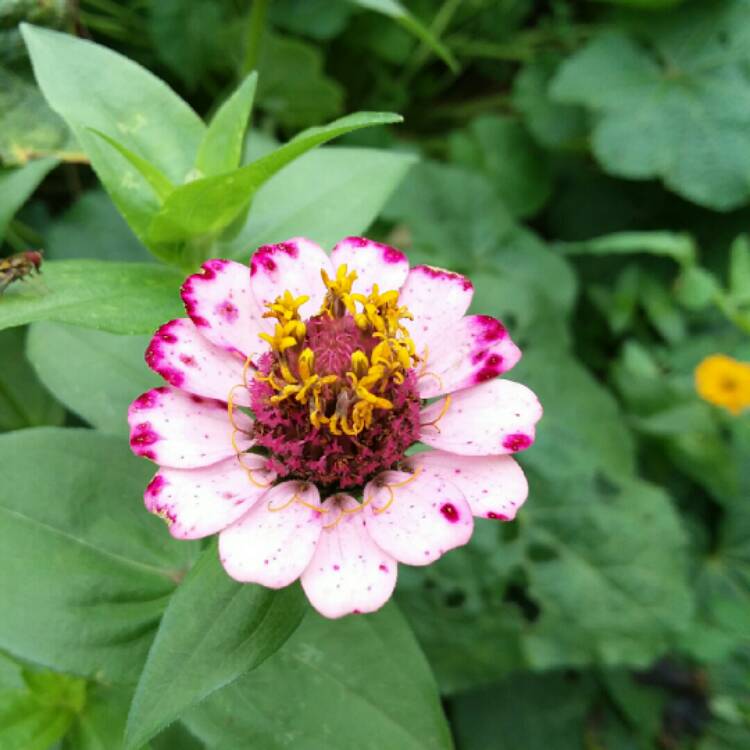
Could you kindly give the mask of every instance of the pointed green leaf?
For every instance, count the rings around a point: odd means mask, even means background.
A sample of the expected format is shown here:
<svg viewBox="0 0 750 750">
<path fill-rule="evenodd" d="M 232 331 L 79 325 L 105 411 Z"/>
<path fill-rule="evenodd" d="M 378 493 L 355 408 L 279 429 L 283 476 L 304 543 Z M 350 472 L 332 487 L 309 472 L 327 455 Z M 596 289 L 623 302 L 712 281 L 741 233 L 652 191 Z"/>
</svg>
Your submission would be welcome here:
<svg viewBox="0 0 750 750">
<path fill-rule="evenodd" d="M 252 110 L 258 78 L 257 73 L 252 71 L 237 89 L 217 111 L 207 129 L 199 148 L 195 166 L 202 176 L 216 175 L 236 169 L 240 165 L 245 133 Z"/>
<path fill-rule="evenodd" d="M 339 119 L 327 125 L 306 130 L 289 142 L 271 153 L 242 168 L 226 174 L 197 180 L 179 187 L 170 195 L 150 226 L 149 237 L 151 242 L 174 242 L 206 234 L 221 232 L 246 207 L 259 187 L 282 168 L 303 154 L 315 147 L 342 135 L 366 127 L 402 122 L 402 118 L 397 114 L 359 112 Z"/>
<path fill-rule="evenodd" d="M 99 130 L 93 128 L 89 128 L 90 131 L 101 138 L 119 153 L 135 168 L 154 190 L 158 197 L 164 200 L 173 190 L 174 186 L 165 175 L 149 162 L 120 143 Z"/>
<path fill-rule="evenodd" d="M 143 242 L 152 217 L 159 208 L 160 202 L 151 185 L 128 159 L 89 130 L 94 129 L 105 133 L 153 165 L 175 184 L 181 184 L 193 167 L 194 158 L 205 132 L 205 126 L 195 112 L 164 83 L 138 64 L 110 49 L 70 35 L 24 24 L 20 28 L 29 52 L 37 81 L 48 103 L 66 121 L 111 197 L 136 234 Z"/>
<path fill-rule="evenodd" d="M 183 313 L 178 290 L 184 276 L 173 269 L 150 263 L 126 263 L 90 260 L 46 261 L 42 267 L 42 274 L 27 281 L 14 284 L 0 296 L 0 330 L 40 320 L 54 320 L 117 333 L 151 333 L 162 323 Z"/>
<path fill-rule="evenodd" d="M 127 725 L 125 746 L 129 749 L 138 748 L 194 704 L 261 664 L 283 644 L 300 623 L 306 607 L 303 595 L 297 586 L 275 591 L 258 585 L 240 584 L 229 577 L 219 562 L 217 547 L 214 542 L 203 554 L 170 601 L 137 687 Z"/>
<path fill-rule="evenodd" d="M 415 155 L 373 149 L 340 147 L 322 147 L 304 155 L 265 183 L 254 196 L 251 215 L 237 236 L 219 245 L 222 256 L 247 260 L 248 248 L 279 242 L 294 236 L 304 235 L 328 249 L 342 237 L 363 234 L 375 219 L 394 190 L 417 160 Z"/>
<path fill-rule="evenodd" d="M 397 750 L 450 750 L 453 746 L 433 675 L 408 623 L 393 603 L 376 613 L 330 621 L 310 611 L 295 635 L 262 666 L 205 701 L 184 718 L 186 725 L 211 748 L 257 747 L 266 750 L 289 750 L 299 748 L 324 748 L 328 750 Z"/>
</svg>

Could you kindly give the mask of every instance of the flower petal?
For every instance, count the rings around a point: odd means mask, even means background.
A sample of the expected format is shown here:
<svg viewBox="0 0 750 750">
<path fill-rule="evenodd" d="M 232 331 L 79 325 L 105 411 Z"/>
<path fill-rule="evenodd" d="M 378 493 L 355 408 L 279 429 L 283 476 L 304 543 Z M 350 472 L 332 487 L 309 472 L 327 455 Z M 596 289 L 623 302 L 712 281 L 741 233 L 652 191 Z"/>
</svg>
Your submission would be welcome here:
<svg viewBox="0 0 750 750">
<path fill-rule="evenodd" d="M 326 515 L 313 509 L 321 506 L 318 490 L 313 484 L 296 481 L 289 481 L 277 485 L 267 492 L 262 502 L 258 503 L 242 518 L 221 532 L 219 539 L 219 550 L 221 562 L 229 575 L 238 581 L 258 583 L 271 588 L 280 588 L 288 585 L 298 578 L 308 565 L 315 551 Z"/>
<path fill-rule="evenodd" d="M 512 368 L 520 360 L 521 352 L 511 339 L 502 323 L 494 318 L 482 315 L 466 316 L 445 330 L 439 338 L 432 339 L 424 367 L 424 371 L 419 380 L 419 389 L 421 398 L 429 398 L 465 388 L 493 379 Z"/>
<path fill-rule="evenodd" d="M 370 501 L 364 512 L 368 531 L 378 546 L 401 562 L 413 565 L 426 565 L 441 557 L 445 552 L 468 542 L 473 532 L 473 518 L 470 507 L 460 490 L 453 484 L 441 478 L 425 473 L 410 474 L 404 472 L 388 471 L 380 474 L 365 487 L 365 498 Z"/>
<path fill-rule="evenodd" d="M 232 391 L 233 387 L 243 383 L 243 361 L 239 355 L 230 353 L 212 343 L 201 335 L 193 322 L 188 317 L 171 321 L 158 329 L 147 349 L 145 359 L 150 368 L 162 376 L 170 385 L 198 395 L 227 401 L 231 390 L 235 404 L 250 406 L 249 391 L 243 387 Z"/>
<path fill-rule="evenodd" d="M 136 455 L 146 457 L 161 465 L 177 468 L 195 468 L 209 465 L 236 454 L 231 440 L 235 431 L 228 417 L 226 403 L 212 399 L 208 399 L 169 387 L 160 387 L 144 393 L 131 404 L 128 413 L 128 421 L 131 427 L 130 438 L 131 448 Z M 252 419 L 237 409 L 233 415 L 237 429 L 235 443 L 238 450 L 246 450 L 253 443 L 246 435 L 252 425 Z"/>
<path fill-rule="evenodd" d="M 311 604 L 324 616 L 334 618 L 348 614 L 373 612 L 383 606 L 390 597 L 395 587 L 397 575 L 397 562 L 376 545 L 367 530 L 363 512 L 341 513 L 339 518 L 327 519 L 314 555 L 301 577 L 301 583 Z M 340 509 L 355 510 L 360 506 L 351 496 L 339 495 Z"/>
<path fill-rule="evenodd" d="M 262 307 L 267 303 L 272 302 L 287 290 L 295 297 L 306 294 L 310 299 L 299 308 L 302 319 L 317 314 L 327 291 L 321 277 L 321 270 L 325 270 L 329 276 L 333 274 L 330 259 L 318 245 L 304 238 L 295 238 L 282 243 L 260 247 L 252 256 L 250 267 L 252 288 L 255 298 Z"/>
<path fill-rule="evenodd" d="M 390 246 L 359 237 L 347 237 L 335 246 L 331 254 L 331 261 L 335 270 L 342 264 L 346 264 L 349 272 L 354 271 L 358 274 L 353 291 L 367 295 L 371 294 L 373 285 L 377 284 L 380 292 L 399 290 L 406 280 L 409 269 L 409 263 L 405 254 Z"/>
<path fill-rule="evenodd" d="M 264 352 L 268 348 L 257 335 L 267 327 L 261 316 L 262 310 L 252 295 L 249 268 L 237 262 L 219 259 L 213 259 L 203 263 L 201 272 L 188 277 L 182 287 L 181 294 L 187 313 L 203 335 L 212 343 L 226 350 L 240 353 L 243 359 Z"/>
<path fill-rule="evenodd" d="M 406 306 L 415 318 L 406 325 L 416 346 L 417 353 L 423 355 L 426 349 L 429 353 L 432 341 L 441 337 L 447 327 L 461 319 L 469 307 L 473 294 L 473 285 L 466 277 L 446 270 L 424 265 L 412 267 L 398 297 L 400 304 Z"/>
<path fill-rule="evenodd" d="M 528 448 L 535 440 L 535 425 L 542 416 L 542 408 L 535 394 L 524 385 L 504 379 L 497 379 L 449 395 L 427 406 L 421 413 L 422 428 L 419 440 L 430 446 L 461 455 L 496 455 L 512 453 Z"/>
<path fill-rule="evenodd" d="M 168 523 L 170 534 L 177 539 L 197 539 L 213 534 L 225 528 L 243 515 L 267 492 L 276 474 L 265 470 L 266 461 L 264 457 L 252 454 L 242 454 L 242 466 L 238 458 L 234 456 L 207 467 L 192 469 L 161 468 L 146 489 L 144 500 L 148 510 L 163 517 Z"/>
<path fill-rule="evenodd" d="M 528 483 L 522 469 L 511 456 L 461 456 L 441 451 L 431 450 L 414 455 L 408 462 L 415 468 L 421 467 L 424 472 L 454 483 L 463 493 L 469 504 L 473 514 L 477 516 L 508 521 L 513 519 L 528 496 Z"/>
</svg>

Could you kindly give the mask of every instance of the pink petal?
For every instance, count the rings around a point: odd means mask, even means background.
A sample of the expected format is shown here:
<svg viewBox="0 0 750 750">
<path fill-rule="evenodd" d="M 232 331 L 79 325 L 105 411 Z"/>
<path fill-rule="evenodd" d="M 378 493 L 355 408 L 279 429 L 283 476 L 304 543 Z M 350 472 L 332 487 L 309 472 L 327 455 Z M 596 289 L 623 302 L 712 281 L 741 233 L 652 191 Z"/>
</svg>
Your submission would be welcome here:
<svg viewBox="0 0 750 750">
<path fill-rule="evenodd" d="M 144 393 L 131 404 L 128 413 L 131 449 L 137 455 L 146 457 L 161 465 L 177 468 L 193 468 L 207 466 L 234 455 L 235 450 L 232 444 L 233 427 L 229 420 L 226 404 L 218 400 L 208 399 L 170 387 L 160 387 Z M 253 421 L 239 410 L 234 410 L 235 425 L 240 429 L 236 432 L 235 441 L 238 450 L 246 450 L 252 443 L 245 433 L 249 431 Z"/>
<path fill-rule="evenodd" d="M 353 290 L 366 295 L 371 293 L 373 285 L 377 284 L 380 292 L 399 290 L 406 280 L 409 269 L 408 259 L 402 252 L 390 246 L 359 237 L 348 237 L 337 244 L 330 255 L 334 269 L 345 263 L 350 271 L 355 271 L 358 277 Z"/>
<path fill-rule="evenodd" d="M 494 318 L 482 315 L 474 315 L 463 318 L 446 329 L 441 336 L 432 340 L 419 382 L 419 389 L 421 398 L 430 398 L 491 380 L 512 368 L 520 360 L 521 353 L 508 334 L 502 323 Z"/>
<path fill-rule="evenodd" d="M 542 408 L 535 394 L 524 385 L 504 379 L 498 379 L 457 392 L 432 403 L 423 410 L 421 416 L 422 427 L 420 440 L 430 446 L 461 455 L 495 455 L 511 453 L 527 448 L 535 441 L 535 425 L 542 416 Z M 446 398 L 452 399 L 446 409 Z"/>
<path fill-rule="evenodd" d="M 202 264 L 202 271 L 187 278 L 182 287 L 182 297 L 187 313 L 203 335 L 212 343 L 221 348 L 238 353 L 244 358 L 266 351 L 267 347 L 259 337 L 259 333 L 267 328 L 266 323 L 261 317 L 262 311 L 252 294 L 249 267 L 233 261 L 213 259 Z"/>
<path fill-rule="evenodd" d="M 266 459 L 255 454 L 241 454 L 242 466 L 235 456 L 207 467 L 192 469 L 161 468 L 147 487 L 144 497 L 147 509 L 163 517 L 168 522 L 171 535 L 179 539 L 197 539 L 213 534 L 225 528 L 246 513 L 267 491 L 275 476 L 273 472 L 265 471 Z"/>
<path fill-rule="evenodd" d="M 422 355 L 431 348 L 432 341 L 443 336 L 446 328 L 461 319 L 469 307 L 473 294 L 473 286 L 467 278 L 455 273 L 430 266 L 420 265 L 411 269 L 401 290 L 399 300 L 400 304 L 406 306 L 415 319 L 406 325 L 416 346 L 417 353 Z"/>
<path fill-rule="evenodd" d="M 147 350 L 145 358 L 148 365 L 171 385 L 199 395 L 227 401 L 234 386 L 243 383 L 243 360 L 239 355 L 230 353 L 212 343 L 201 335 L 193 322 L 186 317 L 169 322 L 158 329 Z M 250 406 L 249 392 L 244 387 L 233 389 L 233 403 Z M 245 377 L 252 378 L 251 372 Z"/>
<path fill-rule="evenodd" d="M 322 268 L 331 276 L 333 272 L 329 257 L 318 245 L 304 238 L 295 238 L 283 243 L 260 247 L 253 255 L 251 261 L 251 283 L 254 296 L 261 306 L 273 301 L 287 290 L 295 297 L 305 295 L 311 298 L 300 308 L 301 318 L 305 318 L 317 314 L 325 296 L 326 290 L 321 277 Z"/>
<path fill-rule="evenodd" d="M 373 612 L 383 606 L 390 597 L 396 584 L 397 570 L 396 561 L 373 542 L 366 527 L 363 511 L 335 516 L 342 511 L 331 506 L 332 519 L 328 517 L 313 558 L 301 577 L 301 583 L 311 604 L 324 616 L 334 618 L 348 614 Z M 350 496 L 338 495 L 342 509 L 356 509 L 360 505 Z"/>
<path fill-rule="evenodd" d="M 460 490 L 453 484 L 441 478 L 425 473 L 412 474 L 389 470 L 380 474 L 366 486 L 364 497 L 371 501 L 365 510 L 365 518 L 368 531 L 376 544 L 399 561 L 413 565 L 426 565 L 437 559 L 449 550 L 467 543 L 473 532 L 473 518 L 470 507 Z"/>
<path fill-rule="evenodd" d="M 441 451 L 432 450 L 417 454 L 410 459 L 410 463 L 414 468 L 421 467 L 424 472 L 451 482 L 462 491 L 469 504 L 474 515 L 508 521 L 513 519 L 528 496 L 528 484 L 522 469 L 511 456 L 461 456 Z"/>
<path fill-rule="evenodd" d="M 275 486 L 267 492 L 262 502 L 258 503 L 242 518 L 221 532 L 219 539 L 220 559 L 228 574 L 237 581 L 258 583 L 271 588 L 280 588 L 290 584 L 300 576 L 313 557 L 326 515 L 313 509 L 321 506 L 317 488 L 313 484 L 297 481 L 289 481 Z"/>
</svg>

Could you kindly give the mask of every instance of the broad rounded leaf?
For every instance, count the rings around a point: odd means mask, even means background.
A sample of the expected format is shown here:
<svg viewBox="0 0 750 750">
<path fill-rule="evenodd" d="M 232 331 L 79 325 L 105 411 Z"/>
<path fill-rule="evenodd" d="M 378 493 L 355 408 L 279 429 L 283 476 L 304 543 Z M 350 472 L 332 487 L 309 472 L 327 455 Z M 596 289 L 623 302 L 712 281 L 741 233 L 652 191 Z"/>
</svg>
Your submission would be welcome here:
<svg viewBox="0 0 750 750">
<path fill-rule="evenodd" d="M 82 429 L 35 428 L 0 435 L 0 453 L 3 457 L 3 480 L 0 484 L 0 596 L 4 613 L 0 620 L 0 648 L 51 668 L 118 682 L 135 681 L 168 599 L 193 556 L 194 544 L 170 540 L 160 521 L 144 511 L 141 496 L 152 470 L 131 454 L 126 440 Z"/>
</svg>

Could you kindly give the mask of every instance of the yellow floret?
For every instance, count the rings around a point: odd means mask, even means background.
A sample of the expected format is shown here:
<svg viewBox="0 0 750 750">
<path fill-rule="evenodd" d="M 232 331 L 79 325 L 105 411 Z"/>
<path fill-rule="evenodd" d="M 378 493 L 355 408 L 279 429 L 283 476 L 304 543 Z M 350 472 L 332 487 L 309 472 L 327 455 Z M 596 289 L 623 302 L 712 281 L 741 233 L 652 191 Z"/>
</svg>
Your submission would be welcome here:
<svg viewBox="0 0 750 750">
<path fill-rule="evenodd" d="M 750 364 L 736 360 L 726 355 L 714 354 L 704 359 L 695 370 L 695 383 L 698 394 L 705 400 L 715 405 L 723 407 L 737 415 L 750 406 Z"/>
</svg>

